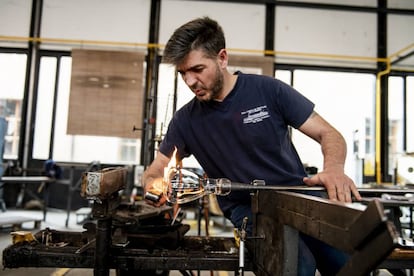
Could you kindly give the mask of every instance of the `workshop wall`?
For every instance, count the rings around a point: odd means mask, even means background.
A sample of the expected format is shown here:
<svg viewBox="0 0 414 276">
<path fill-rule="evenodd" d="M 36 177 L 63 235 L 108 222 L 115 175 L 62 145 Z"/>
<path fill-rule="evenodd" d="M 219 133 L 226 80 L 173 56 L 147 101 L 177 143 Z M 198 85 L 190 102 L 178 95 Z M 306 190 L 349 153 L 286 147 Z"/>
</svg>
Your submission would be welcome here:
<svg viewBox="0 0 414 276">
<path fill-rule="evenodd" d="M 71 1 L 59 0 L 44 0 L 44 9 L 42 17 L 41 36 L 47 38 L 78 40 L 86 40 L 129 43 L 147 43 L 149 30 L 150 18 L 150 0 L 132 0 L 112 1 L 90 0 L 86 1 L 78 0 Z M 41 48 L 56 49 L 56 45 L 46 43 Z M 89 46 L 80 44 L 78 47 L 84 48 Z M 64 50 L 70 50 L 70 46 L 66 46 Z M 118 45 L 116 47 L 122 48 L 122 46 Z"/>
<path fill-rule="evenodd" d="M 45 0 L 41 25 L 42 49 L 57 50 L 69 50 L 74 47 L 133 48 L 132 44 L 136 43 L 139 49 L 148 42 L 151 0 L 141 0 L 103 1 L 97 0 L 83 1 Z M 280 6 L 276 5 L 275 40 L 275 51 L 282 52 L 370 57 L 375 58 L 377 54 L 377 14 L 371 10 L 345 11 Z M 163 0 L 161 6 L 159 43 L 164 45 L 175 28 L 187 21 L 198 16 L 211 16 L 221 23 L 227 37 L 228 48 L 260 51 L 255 53 L 259 55 L 265 49 L 265 4 L 248 4 L 210 1 L 197 1 Z M 28 37 L 31 11 L 31 1 L 10 0 L 0 2 L 0 36 Z M 389 54 L 397 52 L 414 41 L 414 33 L 410 30 L 414 22 L 414 16 L 391 14 L 388 17 L 388 44 Z M 376 0 L 356 1 L 326 0 L 322 1 L 298 1 L 305 2 L 346 5 L 369 8 L 375 8 L 377 4 Z M 327 65 L 326 60 L 297 58 L 280 54 L 276 56 L 280 62 Z M 393 0 L 387 2 L 388 8 L 403 9 L 413 9 L 414 1 Z M 26 42 L 13 42 L 1 41 L 0 46 L 27 46 Z M 358 67 L 376 67 L 376 61 L 358 62 Z M 101 43 L 92 46 L 85 41 L 110 42 L 105 45 Z M 414 65 L 413 59 L 405 60 L 404 64 Z M 68 40 L 79 43 L 63 44 L 61 40 Z M 337 61 L 330 61 L 329 64 L 342 65 Z"/>
<path fill-rule="evenodd" d="M 171 0 L 169 1 L 163 1 L 161 7 L 160 38 L 160 43 L 165 44 L 175 29 L 186 22 L 197 17 L 208 16 L 220 22 L 226 37 L 227 48 L 234 48 L 256 50 L 263 50 L 265 38 L 265 6 L 262 4 L 251 4 L 229 3 L 201 1 L 189 1 Z M 262 53 L 257 54 L 262 55 Z"/>
<path fill-rule="evenodd" d="M 23 37 L 29 37 L 29 29 L 31 17 L 31 1 L 21 1 L 14 0 L 10 1 L 0 1 L 0 35 L 4 36 Z M 27 42 L 15 42 L 17 41 L 12 42 L 2 41 L 0 44 L 1 47 L 27 47 Z"/>
</svg>

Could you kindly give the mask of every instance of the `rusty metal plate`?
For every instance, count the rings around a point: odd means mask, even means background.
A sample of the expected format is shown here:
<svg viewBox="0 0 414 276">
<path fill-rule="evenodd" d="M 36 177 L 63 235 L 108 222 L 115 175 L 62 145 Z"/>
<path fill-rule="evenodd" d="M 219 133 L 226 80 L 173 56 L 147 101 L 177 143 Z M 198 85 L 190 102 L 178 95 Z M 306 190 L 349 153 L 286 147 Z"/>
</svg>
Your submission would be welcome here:
<svg viewBox="0 0 414 276">
<path fill-rule="evenodd" d="M 93 199 L 101 199 L 99 200 L 107 199 L 112 196 L 115 192 L 119 191 L 125 188 L 127 180 L 127 169 L 122 167 L 112 167 L 110 168 L 106 168 L 100 171 L 88 172 L 83 173 L 82 175 L 81 196 L 86 198 Z"/>
</svg>

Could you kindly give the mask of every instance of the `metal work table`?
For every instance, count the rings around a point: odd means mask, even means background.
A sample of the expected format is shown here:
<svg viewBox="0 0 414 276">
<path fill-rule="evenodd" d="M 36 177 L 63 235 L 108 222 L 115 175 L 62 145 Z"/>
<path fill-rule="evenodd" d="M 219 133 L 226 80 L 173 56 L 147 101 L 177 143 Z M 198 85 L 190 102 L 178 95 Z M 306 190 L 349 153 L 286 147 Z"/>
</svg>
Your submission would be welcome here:
<svg viewBox="0 0 414 276">
<path fill-rule="evenodd" d="M 237 271 L 239 263 L 237 248 L 233 238 L 213 237 L 208 238 L 204 237 L 189 236 L 181 240 L 178 248 L 174 249 L 162 248 L 150 250 L 141 248 L 119 247 L 113 246 L 110 250 L 111 256 L 106 265 L 108 269 L 143 270 L 206 270 Z M 79 246 L 66 246 L 62 248 L 57 247 L 35 246 L 27 244 L 22 246 L 17 246 L 8 248 L 4 261 L 9 268 L 26 267 L 60 267 L 83 268 L 95 268 L 95 254 L 93 248 L 81 253 L 77 253 Z M 251 261 L 246 260 L 246 270 L 252 270 Z M 67 238 L 74 239 L 77 233 L 68 234 Z M 22 256 L 22 251 L 31 256 Z"/>
<path fill-rule="evenodd" d="M 44 176 L 2 176 L 0 181 L 6 184 L 10 183 L 11 184 L 20 184 L 20 191 L 18 195 L 16 203 L 16 207 L 21 207 L 23 200 L 24 195 L 27 193 L 32 197 L 39 200 L 39 197 L 30 191 L 26 189 L 26 184 L 40 184 L 38 190 L 39 194 L 42 191 L 44 204 L 43 205 L 43 222 L 46 218 L 47 207 L 49 198 L 48 188 L 48 184 L 56 182 L 56 179 L 50 177 Z"/>
<path fill-rule="evenodd" d="M 129 273 L 155 269 L 160 270 L 220 270 L 237 271 L 250 270 L 259 276 L 296 275 L 297 263 L 298 233 L 302 232 L 350 254 L 350 259 L 337 275 L 365 275 L 374 270 L 389 259 L 390 255 L 396 248 L 405 249 L 400 243 L 398 231 L 392 221 L 385 215 L 383 205 L 378 199 L 373 199 L 365 206 L 331 201 L 323 198 L 302 194 L 302 192 L 323 191 L 323 187 L 312 187 L 238 186 L 252 191 L 253 236 L 246 239 L 247 254 L 239 254 L 234 238 L 185 236 L 189 226 L 173 220 L 165 222 L 165 215 L 172 211 L 172 207 L 164 206 L 156 208 L 143 202 L 126 205 L 121 203 L 118 192 L 124 185 L 126 171 L 118 169 L 95 172 L 93 174 L 105 175 L 106 182 L 102 181 L 98 183 L 89 181 L 87 177 L 83 178 L 81 194 L 95 194 L 90 185 L 97 185 L 101 188 L 93 204 L 92 213 L 97 223 L 83 225 L 86 231 L 80 232 L 65 232 L 46 229 L 36 233 L 35 241 L 10 245 L 3 251 L 3 264 L 5 268 L 28 267 L 54 267 L 93 268 L 95 276 L 109 276 L 109 269 L 115 269 Z M 375 195 L 383 192 L 400 194 L 414 192 L 410 189 L 380 189 L 376 188 L 360 188 L 361 195 Z M 395 259 L 392 264 L 398 263 L 399 259 Z M 105 189 L 112 192 L 106 194 Z"/>
<path fill-rule="evenodd" d="M 385 193 L 398 195 L 409 194 L 414 194 L 414 188 L 412 185 L 408 185 L 402 186 L 403 185 L 385 184 L 378 184 L 372 183 L 374 184 L 364 184 L 360 187 L 358 187 L 358 190 L 361 194 L 366 195 L 370 195 L 381 194 Z"/>
<path fill-rule="evenodd" d="M 291 192 L 271 191 L 264 192 L 260 191 L 253 196 L 254 223 L 255 227 L 253 237 L 245 243 L 250 252 L 245 255 L 244 271 L 254 271 L 257 276 L 294 275 L 296 267 L 295 258 L 297 251 L 294 232 L 301 231 L 351 254 L 351 259 L 338 275 L 365 275 L 379 266 L 398 245 L 397 235 L 392 223 L 388 221 L 383 212 L 382 205 L 375 199 L 363 210 L 345 204 Z M 117 235 L 110 236 L 112 220 L 105 218 L 97 222 L 96 233 L 70 233 L 57 231 L 51 232 L 53 243 L 41 242 L 46 230 L 37 234 L 39 242 L 33 243 L 11 245 L 3 251 L 3 263 L 5 268 L 26 267 L 57 267 L 94 268 L 96 275 L 106 276 L 111 268 L 128 271 L 152 269 L 167 270 L 220 270 L 237 271 L 239 267 L 239 254 L 233 238 L 215 237 L 199 237 L 185 236 L 181 238 L 173 233 L 163 238 L 165 248 L 146 246 L 147 240 L 156 235 L 157 227 L 152 228 L 151 233 L 143 236 L 138 242 L 133 243 L 134 234 L 129 235 L 131 243 L 119 242 Z M 178 239 L 170 239 L 175 235 Z M 96 236 L 96 243 L 92 242 Z M 127 216 L 130 222 L 131 217 Z"/>
<path fill-rule="evenodd" d="M 73 172 L 74 168 L 71 168 L 68 179 L 58 179 L 46 176 L 5 176 L 1 177 L 0 181 L 6 184 L 14 184 L 20 185 L 20 190 L 16 202 L 16 207 L 22 207 L 23 199 L 25 194 L 27 194 L 34 199 L 41 200 L 39 196 L 27 189 L 27 185 L 34 184 L 40 184 L 37 190 L 39 194 L 41 193 L 43 197 L 43 222 L 46 218 L 47 208 L 49 204 L 49 185 L 56 183 L 62 184 L 68 186 L 67 201 L 67 209 L 66 207 L 67 216 L 65 225 L 67 228 L 71 209 L 71 204 L 73 192 L 78 189 L 79 183 L 73 186 L 74 179 Z"/>
</svg>

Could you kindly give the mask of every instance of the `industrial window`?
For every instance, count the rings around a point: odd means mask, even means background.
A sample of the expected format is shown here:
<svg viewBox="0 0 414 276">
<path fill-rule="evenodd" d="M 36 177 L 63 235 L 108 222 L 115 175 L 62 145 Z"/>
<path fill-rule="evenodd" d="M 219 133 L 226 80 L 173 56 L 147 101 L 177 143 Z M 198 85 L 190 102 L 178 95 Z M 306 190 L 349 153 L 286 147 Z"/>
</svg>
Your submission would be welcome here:
<svg viewBox="0 0 414 276">
<path fill-rule="evenodd" d="M 17 159 L 19 147 L 21 118 L 22 114 L 22 103 L 24 92 L 24 87 L 26 71 L 27 54 L 4 53 L 0 53 L 0 96 L 1 116 L 5 117 L 7 124 L 7 130 L 5 134 L 4 157 L 6 159 Z"/>
<path fill-rule="evenodd" d="M 388 174 L 393 175 L 394 173 L 393 171 L 396 167 L 399 157 L 405 152 L 404 145 L 404 139 L 403 135 L 405 130 L 404 117 L 404 78 L 400 77 L 389 77 L 388 84 L 388 151 L 389 158 L 388 167 Z"/>
<path fill-rule="evenodd" d="M 406 147 L 406 151 L 411 154 L 414 154 L 414 105 L 413 107 L 414 99 L 414 76 L 410 76 L 406 78 L 407 84 L 406 103 L 406 140 L 407 142 Z"/>
<path fill-rule="evenodd" d="M 56 83 L 54 76 L 56 75 L 57 65 L 57 57 L 41 57 L 38 87 L 38 94 L 36 106 L 35 128 L 34 137 L 33 158 L 42 159 L 47 160 L 49 156 L 51 138 L 53 111 L 55 83 Z"/>
<path fill-rule="evenodd" d="M 290 85 L 292 84 L 292 72 L 289 70 L 276 70 L 275 74 L 276 78 Z"/>
<path fill-rule="evenodd" d="M 405 77 L 399 76 L 390 76 L 388 82 L 388 151 L 389 149 L 388 174 L 391 175 L 398 174 L 396 179 L 393 179 L 398 183 L 403 184 L 407 182 L 407 181 L 412 182 L 412 172 L 408 178 L 404 173 L 408 173 L 406 165 L 407 160 L 412 160 L 414 152 L 414 111 L 411 104 L 414 102 L 414 76 L 409 76 Z M 409 165 L 408 168 L 413 166 Z"/>
<path fill-rule="evenodd" d="M 315 110 L 320 114 L 338 130 L 345 138 L 347 145 L 347 157 L 345 165 L 345 172 L 359 185 L 364 182 L 364 176 L 370 176 L 374 173 L 375 155 L 374 125 L 375 121 L 374 110 L 375 112 L 375 75 L 371 74 L 336 72 L 301 70 L 295 70 L 293 86 L 299 91 L 315 103 Z M 295 129 L 293 132 L 293 140 L 299 153 L 304 163 L 310 166 L 316 166 L 320 171 L 323 167 L 323 158 L 319 144 L 305 136 Z"/>
</svg>

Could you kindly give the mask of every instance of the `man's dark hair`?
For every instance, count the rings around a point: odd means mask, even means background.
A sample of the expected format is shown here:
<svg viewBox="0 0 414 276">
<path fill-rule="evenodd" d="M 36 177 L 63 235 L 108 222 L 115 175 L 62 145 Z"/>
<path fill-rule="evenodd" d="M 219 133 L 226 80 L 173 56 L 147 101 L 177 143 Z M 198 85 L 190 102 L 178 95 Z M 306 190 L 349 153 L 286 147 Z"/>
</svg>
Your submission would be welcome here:
<svg viewBox="0 0 414 276">
<path fill-rule="evenodd" d="M 164 50 L 163 62 L 170 63 L 176 65 L 180 64 L 187 55 L 193 50 L 202 50 L 207 57 L 213 58 L 218 54 L 220 50 L 225 48 L 225 39 L 223 31 L 220 25 L 215 21 L 207 17 L 201 17 L 193 20 L 183 25 L 177 29 L 175 31 L 167 43 L 167 44 Z"/>
</svg>

